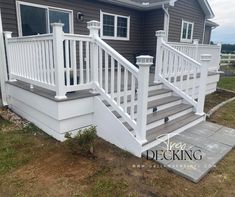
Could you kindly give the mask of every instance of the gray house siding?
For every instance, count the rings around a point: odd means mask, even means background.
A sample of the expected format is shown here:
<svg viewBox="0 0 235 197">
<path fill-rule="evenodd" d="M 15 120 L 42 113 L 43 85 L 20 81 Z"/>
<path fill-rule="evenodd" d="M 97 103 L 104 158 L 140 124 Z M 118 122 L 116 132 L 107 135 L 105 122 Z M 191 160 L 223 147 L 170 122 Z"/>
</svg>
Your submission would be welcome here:
<svg viewBox="0 0 235 197">
<path fill-rule="evenodd" d="M 194 24 L 194 28 L 193 39 L 197 39 L 201 40 L 199 42 L 201 43 L 203 39 L 203 35 L 204 27 L 205 17 L 204 13 L 199 4 L 196 0 L 179 0 L 175 3 L 175 7 L 169 7 L 170 20 L 169 27 L 169 31 L 168 40 L 171 42 L 180 42 L 182 20 L 184 20 L 195 23 Z"/>
<path fill-rule="evenodd" d="M 91 20 L 100 20 L 100 11 L 116 14 L 127 16 L 130 16 L 130 41 L 110 40 L 104 40 L 125 57 L 134 63 L 136 55 L 145 54 L 155 55 L 156 43 L 155 31 L 164 29 L 164 11 L 161 9 L 157 9 L 149 11 L 140 11 L 115 5 L 94 0 L 21 0 L 21 1 L 67 9 L 73 10 L 74 33 L 87 35 L 89 32 L 87 28 L 87 22 Z M 173 7 L 169 7 L 170 20 L 169 29 L 169 41 L 176 42 L 180 42 L 181 28 L 182 19 L 194 22 L 194 32 L 193 39 L 203 39 L 204 19 L 205 19 L 204 14 L 200 6 L 196 0 L 178 0 Z M 18 35 L 17 19 L 16 14 L 16 0 L 1 0 L 0 3 L 2 14 L 3 27 L 5 31 L 12 31 L 14 36 Z M 77 12 L 82 12 L 84 15 L 84 22 L 77 21 L 76 16 Z"/>
<path fill-rule="evenodd" d="M 208 26 L 207 25 L 205 29 L 204 40 L 204 44 L 210 44 L 211 38 L 211 34 L 212 28 Z"/>
<path fill-rule="evenodd" d="M 158 30 L 163 30 L 164 28 L 164 12 L 162 9 L 159 9 L 150 11 L 144 13 L 144 17 L 143 34 L 144 35 L 143 48 L 145 51 L 150 53 L 150 55 L 154 55 L 155 57 L 156 45 L 156 39 L 155 32 Z"/>
<path fill-rule="evenodd" d="M 87 22 L 91 20 L 96 20 L 100 21 L 100 10 L 111 13 L 121 15 L 130 16 L 130 41 L 105 40 L 105 41 L 127 58 L 133 62 L 134 52 L 142 50 L 143 30 L 142 26 L 143 20 L 143 16 L 141 12 L 136 10 L 131 9 L 109 4 L 96 1 L 92 0 L 68 0 L 70 1 L 64 0 L 23 0 L 24 2 L 28 2 L 38 4 L 67 9 L 73 10 L 74 18 L 73 16 L 74 24 L 74 33 L 79 34 L 83 34 L 87 35 L 89 32 L 87 28 Z M 14 36 L 18 35 L 17 19 L 16 14 L 16 4 L 15 0 L 1 0 L 0 7 L 2 11 L 2 15 L 3 27 L 5 31 L 12 31 Z M 77 12 L 82 12 L 85 18 L 83 22 L 78 22 L 76 18 Z"/>
</svg>

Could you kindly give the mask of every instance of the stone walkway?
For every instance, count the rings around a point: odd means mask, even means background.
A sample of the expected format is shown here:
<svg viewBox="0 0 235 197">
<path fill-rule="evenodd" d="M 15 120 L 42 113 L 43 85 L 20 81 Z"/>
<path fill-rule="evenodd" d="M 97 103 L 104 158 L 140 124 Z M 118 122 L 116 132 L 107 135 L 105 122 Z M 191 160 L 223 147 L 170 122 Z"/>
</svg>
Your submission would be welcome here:
<svg viewBox="0 0 235 197">
<path fill-rule="evenodd" d="M 148 152 L 149 159 L 155 158 L 153 159 L 170 170 L 196 183 L 200 181 L 211 169 L 215 167 L 218 162 L 223 159 L 225 155 L 231 151 L 235 146 L 235 130 L 228 128 L 215 124 L 208 122 L 204 122 L 194 127 L 189 129 L 182 133 L 162 143 L 149 151 Z M 143 155 L 147 156 L 147 152 Z M 173 155 L 177 153 L 178 156 Z"/>
</svg>

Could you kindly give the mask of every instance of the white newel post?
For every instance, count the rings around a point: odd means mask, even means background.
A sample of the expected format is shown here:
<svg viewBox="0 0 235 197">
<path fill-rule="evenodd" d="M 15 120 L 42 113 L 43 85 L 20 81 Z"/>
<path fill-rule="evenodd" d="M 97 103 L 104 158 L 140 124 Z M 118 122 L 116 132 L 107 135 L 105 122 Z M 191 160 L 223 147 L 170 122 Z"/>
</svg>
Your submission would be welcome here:
<svg viewBox="0 0 235 197">
<path fill-rule="evenodd" d="M 153 65 L 153 57 L 151 56 L 138 56 L 137 59 L 137 63 L 135 63 L 139 66 L 138 83 L 138 93 L 137 113 L 137 129 L 136 136 L 138 140 L 142 143 L 145 143 L 146 141 L 146 134 L 147 114 L 148 95 L 149 85 L 149 74 L 150 66 Z"/>
<path fill-rule="evenodd" d="M 199 48 L 198 49 L 199 45 L 199 39 L 195 39 L 194 38 L 193 43 L 195 46 L 195 57 L 194 58 L 197 62 L 199 60 L 198 56 L 198 52 Z"/>
<path fill-rule="evenodd" d="M 92 20 L 94 21 L 89 21 L 87 24 L 87 28 L 89 29 L 90 33 L 90 37 L 92 38 L 91 47 L 90 52 L 91 50 L 91 61 L 92 77 L 92 81 L 94 85 L 93 87 L 93 91 L 95 94 L 96 90 L 96 87 L 99 86 L 98 79 L 98 73 L 99 51 L 98 46 L 95 42 L 95 38 L 98 37 L 99 37 L 100 23 L 101 22 L 96 21 Z"/>
<path fill-rule="evenodd" d="M 7 65 L 6 58 L 6 54 L 4 46 L 5 46 L 4 42 L 3 33 L 2 21 L 1 14 L 1 8 L 0 11 L 0 77 L 1 89 L 2 103 L 5 107 L 7 105 L 7 101 L 6 86 L 5 82 L 8 80 L 7 72 L 7 68 L 6 63 Z"/>
<path fill-rule="evenodd" d="M 155 83 L 159 83 L 160 81 L 158 77 L 161 72 L 162 65 L 161 56 L 161 46 L 164 41 L 164 40 L 166 36 L 166 35 L 165 31 L 161 30 L 157 31 L 156 32 L 157 42 L 156 53 L 156 57 L 155 72 L 155 77 L 154 81 Z"/>
<path fill-rule="evenodd" d="M 64 59 L 63 47 L 64 35 L 63 28 L 64 24 L 60 23 L 52 23 L 51 25 L 53 29 L 53 50 L 54 54 L 55 72 L 55 78 L 56 90 L 56 94 L 55 98 L 59 100 L 68 98 L 67 97 L 66 94 L 65 84 Z"/>
<path fill-rule="evenodd" d="M 9 72 L 9 81 L 15 81 L 12 76 L 12 72 L 11 65 L 12 67 L 10 60 L 10 55 L 8 49 L 8 39 L 11 38 L 12 38 L 12 32 L 8 31 L 5 31 L 4 33 L 5 41 L 6 53 L 7 61 Z"/>
<path fill-rule="evenodd" d="M 208 65 L 212 58 L 213 57 L 209 54 L 205 54 L 201 55 L 201 60 L 202 64 L 201 71 L 200 81 L 199 90 L 198 104 L 197 109 L 197 114 L 200 115 L 204 115 L 204 108 L 206 92 L 207 85 L 208 71 Z"/>
</svg>

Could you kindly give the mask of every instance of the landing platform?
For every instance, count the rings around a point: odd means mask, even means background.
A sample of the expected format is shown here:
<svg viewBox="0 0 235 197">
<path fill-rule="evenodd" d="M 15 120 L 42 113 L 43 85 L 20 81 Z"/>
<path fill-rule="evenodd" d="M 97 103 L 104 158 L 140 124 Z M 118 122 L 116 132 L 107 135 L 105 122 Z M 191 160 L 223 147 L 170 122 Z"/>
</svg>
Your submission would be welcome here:
<svg viewBox="0 0 235 197">
<path fill-rule="evenodd" d="M 222 160 L 235 146 L 235 129 L 232 129 L 222 126 L 208 122 L 204 122 L 187 130 L 179 135 L 172 138 L 168 141 L 163 142 L 148 152 L 149 158 L 153 158 L 153 154 L 155 154 L 154 160 L 168 169 L 186 178 L 195 183 L 199 182 L 202 178 L 206 176 L 210 170 L 214 168 L 218 162 Z M 188 158 L 184 159 L 172 158 L 174 150 L 180 152 L 181 150 L 184 155 L 186 152 L 195 154 L 193 159 Z M 162 157 L 163 151 L 166 151 L 166 159 Z M 156 158 L 156 151 L 158 151 L 158 158 Z M 145 152 L 144 156 L 147 156 L 147 152 Z"/>
</svg>

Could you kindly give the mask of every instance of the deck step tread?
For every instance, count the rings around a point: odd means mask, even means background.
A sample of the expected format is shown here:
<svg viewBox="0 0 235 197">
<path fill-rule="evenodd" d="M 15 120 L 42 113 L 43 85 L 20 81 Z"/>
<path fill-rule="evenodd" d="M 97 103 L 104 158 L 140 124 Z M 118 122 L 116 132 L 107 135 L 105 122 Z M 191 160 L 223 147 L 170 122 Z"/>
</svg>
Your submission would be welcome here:
<svg viewBox="0 0 235 197">
<path fill-rule="evenodd" d="M 176 114 L 184 111 L 188 109 L 192 108 L 192 106 L 187 104 L 182 104 L 184 103 L 177 105 L 166 109 L 158 112 L 152 113 L 147 116 L 147 124 L 150 124 L 157 121 L 164 119 L 164 118 L 172 116 Z"/>
<path fill-rule="evenodd" d="M 161 99 L 157 99 L 153 101 L 148 102 L 148 109 L 150 109 L 154 107 L 156 107 L 170 103 L 175 101 L 182 100 L 182 98 L 177 96 L 168 96 L 170 97 L 166 97 Z"/>
<path fill-rule="evenodd" d="M 148 143 L 149 143 L 153 141 L 159 136 L 163 134 L 167 134 L 172 132 L 183 127 L 188 124 L 202 117 L 202 116 L 197 115 L 193 112 L 192 112 L 188 114 L 175 119 L 163 125 L 159 126 L 147 131 L 147 138 L 146 136 Z"/>
<path fill-rule="evenodd" d="M 168 93 L 172 92 L 172 90 L 168 89 L 159 89 L 157 90 L 149 91 L 148 96 L 149 97 L 155 96 Z"/>
<path fill-rule="evenodd" d="M 161 89 L 157 90 L 149 91 L 149 93 L 148 98 L 156 96 L 163 94 L 169 93 L 172 92 L 171 90 L 167 89 Z M 104 103 L 108 108 L 110 105 L 107 101 L 103 100 Z M 127 102 L 130 103 L 131 101 L 130 97 L 129 99 L 128 97 Z M 122 98 L 121 100 L 121 104 L 123 104 L 124 103 Z M 137 99 L 137 94 L 135 100 L 136 102 Z M 167 96 L 166 98 L 168 98 Z"/>
</svg>

